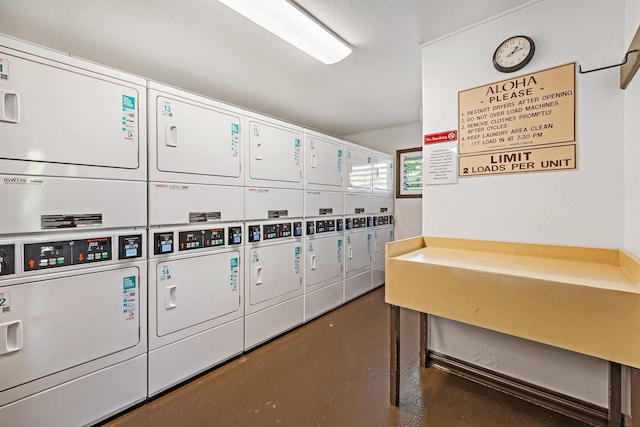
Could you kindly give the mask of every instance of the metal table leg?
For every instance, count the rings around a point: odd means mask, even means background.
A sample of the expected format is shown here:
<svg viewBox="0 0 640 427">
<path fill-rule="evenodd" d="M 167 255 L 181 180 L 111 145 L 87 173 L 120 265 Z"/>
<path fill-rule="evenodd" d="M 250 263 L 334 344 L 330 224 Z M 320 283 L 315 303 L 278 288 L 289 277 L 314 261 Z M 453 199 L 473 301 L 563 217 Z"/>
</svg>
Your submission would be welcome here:
<svg viewBox="0 0 640 427">
<path fill-rule="evenodd" d="M 630 390 L 631 388 L 630 397 L 630 420 L 629 427 L 633 427 L 640 426 L 640 369 L 632 367 L 629 367 L 630 375 Z"/>
<path fill-rule="evenodd" d="M 400 373 L 400 306 L 390 305 L 390 403 L 395 406 L 399 405 Z"/>
<path fill-rule="evenodd" d="M 429 318 L 428 314 L 424 313 L 420 313 L 420 365 L 424 368 L 428 368 L 430 362 L 429 358 L 428 339 L 428 326 Z"/>
<path fill-rule="evenodd" d="M 619 363 L 609 362 L 609 389 L 608 398 L 609 402 L 608 419 L 608 427 L 622 427 L 621 403 L 622 383 L 621 366 Z"/>
</svg>

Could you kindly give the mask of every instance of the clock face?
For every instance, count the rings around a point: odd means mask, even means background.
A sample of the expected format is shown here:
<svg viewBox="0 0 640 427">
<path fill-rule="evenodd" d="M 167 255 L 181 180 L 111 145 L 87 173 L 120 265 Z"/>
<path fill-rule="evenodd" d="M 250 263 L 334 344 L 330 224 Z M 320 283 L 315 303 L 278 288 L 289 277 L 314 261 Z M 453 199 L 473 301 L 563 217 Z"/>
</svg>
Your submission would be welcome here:
<svg viewBox="0 0 640 427">
<path fill-rule="evenodd" d="M 515 36 L 506 40 L 498 46 L 493 57 L 493 62 L 496 69 L 502 72 L 514 72 L 526 66 L 532 60 L 535 50 L 535 46 L 533 42 L 529 37 L 523 36 Z"/>
</svg>

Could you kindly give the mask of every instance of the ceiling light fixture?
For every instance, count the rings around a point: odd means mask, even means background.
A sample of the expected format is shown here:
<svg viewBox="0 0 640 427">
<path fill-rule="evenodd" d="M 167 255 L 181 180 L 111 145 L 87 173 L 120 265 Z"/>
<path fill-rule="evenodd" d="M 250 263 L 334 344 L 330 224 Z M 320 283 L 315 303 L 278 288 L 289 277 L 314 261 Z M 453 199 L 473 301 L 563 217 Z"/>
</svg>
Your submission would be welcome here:
<svg viewBox="0 0 640 427">
<path fill-rule="evenodd" d="M 351 53 L 351 48 L 314 19 L 287 0 L 218 0 L 222 3 L 296 47 L 327 65 L 339 62 Z"/>
</svg>

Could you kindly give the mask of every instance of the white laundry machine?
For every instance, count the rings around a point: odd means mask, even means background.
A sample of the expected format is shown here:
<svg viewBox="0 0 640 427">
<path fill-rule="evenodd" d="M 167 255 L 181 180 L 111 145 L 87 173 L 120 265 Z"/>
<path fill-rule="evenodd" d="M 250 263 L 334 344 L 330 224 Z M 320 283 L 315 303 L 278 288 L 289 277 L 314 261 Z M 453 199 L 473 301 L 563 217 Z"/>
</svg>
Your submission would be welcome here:
<svg viewBox="0 0 640 427">
<path fill-rule="evenodd" d="M 304 177 L 304 189 L 311 190 L 328 191 L 339 192 L 343 190 L 344 180 L 344 141 L 306 129 L 304 131 L 305 148 Z"/>
<path fill-rule="evenodd" d="M 249 349 L 302 323 L 304 318 L 303 287 L 303 257 L 302 248 L 303 226 L 303 203 L 302 190 L 246 187 L 245 192 L 246 217 L 245 274 L 245 349 Z"/>
<path fill-rule="evenodd" d="M 0 419 L 14 425 L 77 425 L 94 423 L 146 398 L 147 357 L 146 310 L 147 271 L 146 250 L 147 200 L 146 195 L 146 102 L 144 80 L 115 70 L 0 36 L 0 62 L 3 66 L 0 86 L 0 195 L 4 208 L 0 229 L 1 263 L 0 288 L 6 305 L 0 313 L 1 346 L 0 369 L 6 381 L 0 381 Z"/>
<path fill-rule="evenodd" d="M 344 236 L 345 244 L 345 261 L 344 300 L 348 301 L 371 290 L 372 288 L 372 222 L 372 217 L 365 214 L 359 215 L 350 215 L 345 217 L 345 232 Z"/>
<path fill-rule="evenodd" d="M 243 141 L 241 129 L 243 117 L 242 110 L 215 101 L 155 82 L 148 82 L 148 103 L 153 112 L 149 118 L 149 181 L 148 186 L 149 208 L 149 396 L 156 394 L 224 361 L 241 353 L 244 345 L 244 270 L 243 230 L 244 212 L 244 174 L 242 168 Z"/>
<path fill-rule="evenodd" d="M 342 304 L 344 300 L 344 198 L 342 192 L 305 190 L 305 213 L 304 266 L 304 291 L 305 321 L 312 319 Z"/>
<path fill-rule="evenodd" d="M 372 188 L 374 192 L 394 192 L 394 180 L 393 157 L 387 154 L 376 151 L 373 151 L 372 180 Z"/>
<path fill-rule="evenodd" d="M 303 189 L 303 129 L 298 126 L 254 113 L 245 111 L 245 130 L 247 145 L 245 152 L 245 185 L 255 187 L 265 187 L 299 189 Z"/>
<path fill-rule="evenodd" d="M 151 228 L 149 242 L 149 375 L 148 395 L 152 396 L 230 358 L 243 352 L 243 313 L 243 222 L 235 222 Z"/>
<path fill-rule="evenodd" d="M 386 244 L 394 240 L 393 221 L 393 214 L 378 214 L 373 216 L 372 221 L 373 221 L 372 250 L 372 287 L 375 288 L 385 284 L 385 248 Z"/>
<path fill-rule="evenodd" d="M 164 182 L 244 186 L 244 171 L 242 167 L 243 143 L 241 130 L 243 118 L 243 110 L 228 105 L 155 82 L 148 82 L 149 128 L 149 182 Z"/>
<path fill-rule="evenodd" d="M 345 180 L 343 190 L 349 192 L 366 192 L 370 193 L 372 190 L 372 151 L 352 143 L 345 142 L 346 160 Z"/>
<path fill-rule="evenodd" d="M 142 227 L 133 229 L 66 231 L 0 238 L 0 341 L 0 419 L 3 425 L 52 426 L 87 425 L 108 417 L 146 398 L 147 337 L 145 231 Z"/>
<path fill-rule="evenodd" d="M 146 164 L 146 112 L 145 81 L 140 78 L 75 58 L 0 36 L 0 61 L 4 70 L 0 79 L 0 172 L 11 177 L 15 175 L 97 178 L 93 191 L 101 193 L 111 180 L 145 181 L 147 173 Z"/>
</svg>

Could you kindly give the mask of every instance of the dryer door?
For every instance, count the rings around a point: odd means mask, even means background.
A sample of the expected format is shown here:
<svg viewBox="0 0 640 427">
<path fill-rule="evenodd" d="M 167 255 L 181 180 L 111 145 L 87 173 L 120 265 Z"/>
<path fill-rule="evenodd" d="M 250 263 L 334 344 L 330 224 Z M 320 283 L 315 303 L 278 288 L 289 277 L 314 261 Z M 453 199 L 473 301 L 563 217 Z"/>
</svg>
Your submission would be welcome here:
<svg viewBox="0 0 640 427">
<path fill-rule="evenodd" d="M 229 178 L 241 178 L 240 161 L 240 116 L 226 111 L 210 108 L 158 95 L 156 99 L 156 115 L 157 119 L 156 134 L 157 169 L 163 172 Z"/>
<path fill-rule="evenodd" d="M 159 337 L 208 321 L 228 315 L 235 312 L 240 313 L 240 280 L 239 271 L 240 253 L 236 251 L 225 252 L 179 259 L 158 263 L 156 269 L 156 293 L 157 333 Z"/>
<path fill-rule="evenodd" d="M 2 378 L 0 392 L 27 382 L 68 369 L 135 346 L 141 341 L 140 330 L 141 317 L 140 312 L 140 294 L 140 270 L 136 267 L 131 267 L 88 273 L 75 272 L 64 277 L 8 286 L 0 288 L 11 307 L 0 316 L 0 370 Z"/>
<path fill-rule="evenodd" d="M 305 270 L 305 283 L 308 288 L 316 286 L 322 283 L 328 284 L 342 280 L 343 252 L 343 240 L 342 236 L 332 236 L 323 238 L 309 239 L 306 245 Z"/>
<path fill-rule="evenodd" d="M 296 241 L 257 248 L 248 249 L 249 258 L 247 262 L 250 270 L 249 281 L 249 304 L 254 306 L 287 294 L 302 290 L 301 249 L 301 243 Z"/>
<path fill-rule="evenodd" d="M 7 107 L 6 102 L 0 108 L 15 111 L 15 120 L 8 121 L 0 120 L 0 139 L 2 143 L 0 158 L 50 163 L 95 166 L 128 169 L 139 169 L 144 159 L 140 159 L 141 145 L 145 144 L 144 135 L 139 133 L 140 126 L 139 107 L 139 102 L 146 102 L 144 98 L 140 99 L 139 88 L 78 69 L 63 66 L 53 62 L 38 62 L 3 53 L 3 60 L 9 61 L 11 72 L 10 79 L 3 83 L 3 93 L 12 95 L 8 98 L 14 107 Z M 25 168 L 24 173 L 33 173 Z"/>
</svg>

